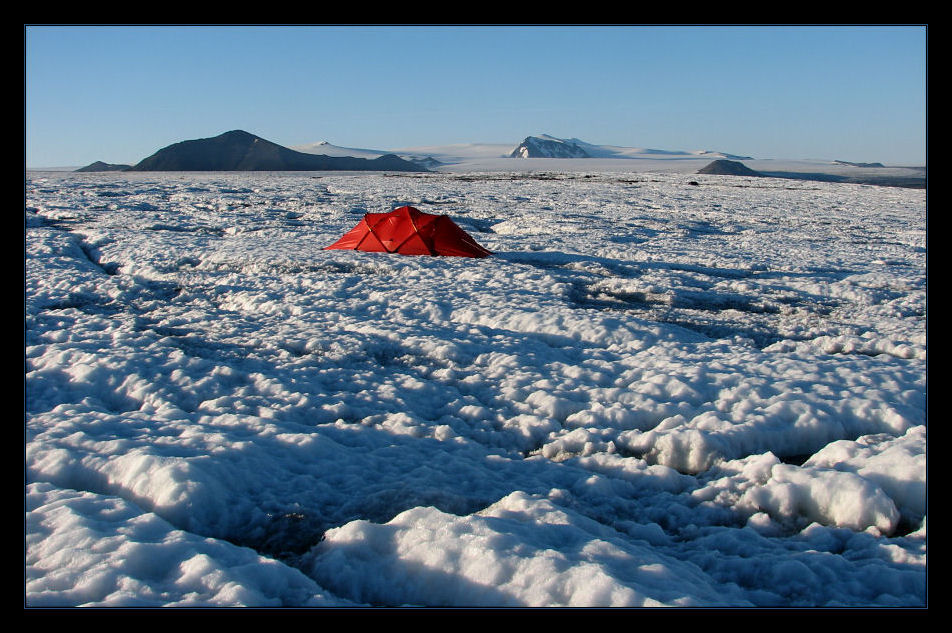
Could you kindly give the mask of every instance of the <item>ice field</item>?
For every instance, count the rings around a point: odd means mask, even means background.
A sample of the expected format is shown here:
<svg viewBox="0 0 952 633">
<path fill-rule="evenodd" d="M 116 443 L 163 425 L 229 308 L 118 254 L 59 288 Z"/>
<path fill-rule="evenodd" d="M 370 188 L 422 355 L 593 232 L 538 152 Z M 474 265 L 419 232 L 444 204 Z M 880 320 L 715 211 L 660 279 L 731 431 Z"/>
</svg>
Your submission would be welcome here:
<svg viewBox="0 0 952 633">
<path fill-rule="evenodd" d="M 590 606 L 761 607 L 921 607 L 927 605 L 926 194 L 924 190 L 671 172 L 505 172 L 415 174 L 289 173 L 110 173 L 28 172 L 25 184 L 25 571 L 25 606 L 488 607 Z M 486 259 L 421 257 L 323 250 L 369 213 L 404 205 L 448 216 L 494 254 Z"/>
</svg>

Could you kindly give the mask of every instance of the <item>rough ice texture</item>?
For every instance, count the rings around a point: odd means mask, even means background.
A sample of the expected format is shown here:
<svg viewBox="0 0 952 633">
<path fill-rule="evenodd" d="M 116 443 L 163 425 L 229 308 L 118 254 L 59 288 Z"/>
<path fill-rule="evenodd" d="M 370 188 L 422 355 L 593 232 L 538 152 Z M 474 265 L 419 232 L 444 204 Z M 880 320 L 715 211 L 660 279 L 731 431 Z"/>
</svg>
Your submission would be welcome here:
<svg viewBox="0 0 952 633">
<path fill-rule="evenodd" d="M 25 236 L 26 496 L 26 605 L 413 605 L 922 606 L 926 600 L 926 347 L 925 194 L 917 190 L 716 176 L 651 173 L 353 175 L 349 174 L 27 174 Z M 415 257 L 322 250 L 364 215 L 406 204 L 449 216 L 495 255 L 485 259 Z"/>
</svg>

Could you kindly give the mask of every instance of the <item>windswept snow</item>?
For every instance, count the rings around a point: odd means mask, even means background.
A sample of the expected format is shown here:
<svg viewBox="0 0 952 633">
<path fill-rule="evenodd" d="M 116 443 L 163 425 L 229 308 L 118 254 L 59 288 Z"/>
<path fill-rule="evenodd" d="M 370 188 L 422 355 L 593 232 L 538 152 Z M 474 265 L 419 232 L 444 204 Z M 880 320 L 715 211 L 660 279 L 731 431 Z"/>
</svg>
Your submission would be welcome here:
<svg viewBox="0 0 952 633">
<path fill-rule="evenodd" d="M 295 173 L 27 174 L 25 215 L 26 527 L 26 606 L 925 606 L 927 599 L 925 191 L 788 180 L 692 175 L 674 172 L 595 172 L 401 174 Z M 420 257 L 323 250 L 367 213 L 405 205 L 448 215 L 495 255 L 485 259 Z"/>
<path fill-rule="evenodd" d="M 369 159 L 374 159 L 393 152 L 379 150 L 343 147 L 335 145 L 326 141 L 320 141 L 302 145 L 294 146 L 289 148 L 300 152 L 318 155 L 323 155 L 335 157 L 353 157 Z"/>
</svg>

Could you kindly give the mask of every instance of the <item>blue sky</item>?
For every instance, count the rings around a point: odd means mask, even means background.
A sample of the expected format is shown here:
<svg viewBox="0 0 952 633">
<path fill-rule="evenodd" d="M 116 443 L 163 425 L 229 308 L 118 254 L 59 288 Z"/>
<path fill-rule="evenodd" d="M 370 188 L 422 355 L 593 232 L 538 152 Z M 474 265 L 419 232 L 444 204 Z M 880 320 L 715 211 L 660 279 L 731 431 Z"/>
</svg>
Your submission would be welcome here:
<svg viewBox="0 0 952 633">
<path fill-rule="evenodd" d="M 927 58 L 925 26 L 766 27 L 572 26 L 260 27 L 228 26 L 25 26 L 25 31 L 25 159 L 28 167 L 84 165 L 96 161 L 135 163 L 170 143 L 242 129 L 288 147 L 323 140 L 346 147 L 392 149 L 424 145 L 479 142 L 517 144 L 526 136 L 543 133 L 600 144 L 680 150 L 707 149 L 765 158 L 830 159 L 924 165 L 926 148 Z"/>
</svg>

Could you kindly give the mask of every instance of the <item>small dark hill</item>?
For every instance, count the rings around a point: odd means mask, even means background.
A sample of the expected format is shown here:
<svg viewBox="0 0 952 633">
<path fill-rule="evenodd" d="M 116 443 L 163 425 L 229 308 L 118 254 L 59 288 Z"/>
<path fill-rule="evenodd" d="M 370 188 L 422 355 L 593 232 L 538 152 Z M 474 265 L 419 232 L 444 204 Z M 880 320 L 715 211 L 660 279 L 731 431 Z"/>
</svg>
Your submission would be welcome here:
<svg viewBox="0 0 952 633">
<path fill-rule="evenodd" d="M 847 175 L 840 173 L 806 172 L 760 172 L 752 170 L 739 162 L 728 160 L 716 160 L 697 172 L 701 174 L 748 176 L 837 183 L 858 184 L 912 188 L 926 188 L 926 175 L 923 169 L 922 175 L 896 175 L 887 173 L 880 175 L 863 174 L 855 175 Z"/>
<path fill-rule="evenodd" d="M 723 159 L 719 159 L 712 162 L 698 171 L 699 174 L 720 175 L 753 176 L 762 176 L 764 175 L 747 167 L 741 162 Z"/>
<path fill-rule="evenodd" d="M 373 159 L 308 154 L 289 149 L 244 131 L 234 130 L 212 138 L 188 140 L 165 147 L 132 167 L 131 171 L 414 171 L 428 171 L 423 167 L 390 154 Z"/>
<path fill-rule="evenodd" d="M 77 172 L 99 172 L 120 171 L 124 171 L 130 169 L 131 165 L 119 164 L 110 164 L 100 161 L 96 161 L 88 165 L 75 170 Z"/>
<path fill-rule="evenodd" d="M 833 163 L 839 165 L 858 167 L 865 168 L 884 168 L 883 164 L 879 162 L 872 162 L 868 163 L 862 162 L 854 162 L 838 160 L 834 160 Z"/>
</svg>

